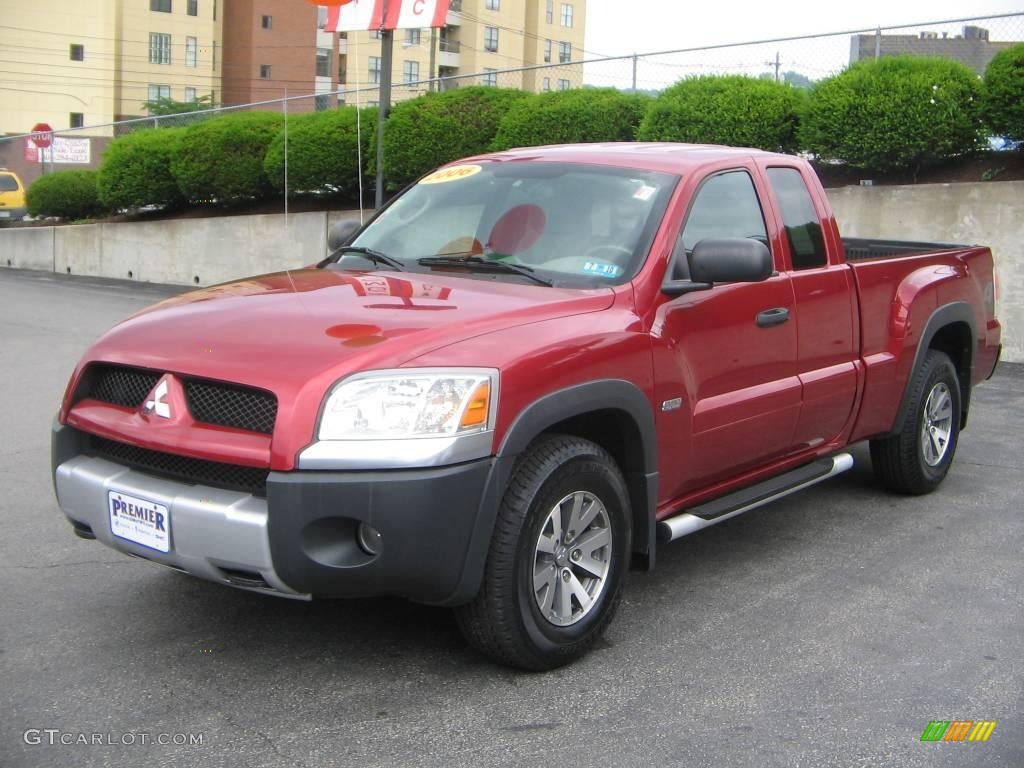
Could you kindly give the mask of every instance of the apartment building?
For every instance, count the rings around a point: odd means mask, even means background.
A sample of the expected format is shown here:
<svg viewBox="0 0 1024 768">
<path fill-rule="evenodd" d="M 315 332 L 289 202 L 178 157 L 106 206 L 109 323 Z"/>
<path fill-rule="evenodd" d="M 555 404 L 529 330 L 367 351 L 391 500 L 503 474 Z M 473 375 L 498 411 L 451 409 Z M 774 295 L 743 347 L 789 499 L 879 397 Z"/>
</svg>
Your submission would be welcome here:
<svg viewBox="0 0 1024 768">
<path fill-rule="evenodd" d="M 57 130 L 107 124 L 126 117 L 145 115 L 144 102 L 162 96 L 185 102 L 208 93 L 219 99 L 221 24 L 217 18 L 216 0 L 80 0 L 74 4 L 63 0 L 3 0 L 0 41 L 0 134 L 24 133 L 41 121 Z M 111 136 L 113 130 L 108 126 L 81 135 Z"/>
<path fill-rule="evenodd" d="M 280 0 L 224 0 L 223 105 L 245 104 L 309 93 L 324 94 L 322 99 L 293 101 L 288 107 L 294 111 L 307 111 L 332 105 L 335 100 L 329 95 L 337 90 L 338 36 L 322 31 L 327 9 L 296 0 L 285 3 Z"/>
<path fill-rule="evenodd" d="M 573 88 L 582 86 L 582 65 L 572 63 L 582 61 L 587 0 L 452 0 L 445 27 L 437 30 L 425 29 L 398 30 L 394 33 L 392 82 L 396 84 L 391 97 L 396 101 L 414 97 L 432 89 L 446 89 L 469 85 L 488 85 L 538 91 Z M 348 90 L 372 88 L 380 82 L 381 66 L 379 33 L 373 32 L 349 32 L 341 37 L 339 51 L 339 87 Z M 549 64 L 553 68 L 507 73 L 502 70 Z M 371 90 L 359 96 L 364 103 L 375 104 L 378 96 Z M 341 100 L 355 101 L 356 96 L 352 92 L 341 95 Z"/>
</svg>

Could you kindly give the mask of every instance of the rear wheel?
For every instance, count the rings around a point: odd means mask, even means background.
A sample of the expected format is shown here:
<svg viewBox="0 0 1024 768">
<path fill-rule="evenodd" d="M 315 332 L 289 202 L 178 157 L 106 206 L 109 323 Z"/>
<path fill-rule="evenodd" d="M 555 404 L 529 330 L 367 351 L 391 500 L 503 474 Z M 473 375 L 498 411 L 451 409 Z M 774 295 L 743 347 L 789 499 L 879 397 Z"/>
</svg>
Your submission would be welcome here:
<svg viewBox="0 0 1024 768">
<path fill-rule="evenodd" d="M 501 504 L 480 592 L 472 602 L 455 610 L 459 624 L 469 643 L 496 661 L 529 670 L 539 671 L 561 666 L 584 654 L 607 626 L 616 608 L 627 567 L 630 544 L 629 504 L 626 485 L 611 455 L 592 442 L 571 436 L 549 435 L 535 442 L 520 458 Z"/>
<path fill-rule="evenodd" d="M 873 468 L 876 476 L 886 487 L 899 492 L 918 495 L 931 492 L 942 482 L 951 467 L 958 441 L 961 409 L 959 379 L 955 368 L 947 355 L 937 350 L 928 350 L 922 364 L 912 377 L 909 406 L 903 427 L 899 433 L 891 437 L 870 441 Z"/>
</svg>

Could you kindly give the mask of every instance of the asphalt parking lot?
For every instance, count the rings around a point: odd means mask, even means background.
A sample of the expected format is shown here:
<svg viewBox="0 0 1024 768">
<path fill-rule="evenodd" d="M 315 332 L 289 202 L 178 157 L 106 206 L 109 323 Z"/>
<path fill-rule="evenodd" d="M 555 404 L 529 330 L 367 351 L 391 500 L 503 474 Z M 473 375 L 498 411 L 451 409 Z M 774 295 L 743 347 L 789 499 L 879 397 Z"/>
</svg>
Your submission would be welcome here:
<svg viewBox="0 0 1024 768">
<path fill-rule="evenodd" d="M 68 376 L 86 346 L 112 323 L 180 289 L 7 270 L 0 271 L 0 425 L 0 574 L 0 766 L 574 766 L 1024 766 L 1024 440 L 1024 366 L 1004 365 L 977 393 L 950 477 L 937 493 L 923 498 L 892 497 L 873 484 L 867 451 L 858 447 L 856 469 L 822 485 L 660 549 L 655 573 L 632 575 L 621 610 L 602 644 L 581 663 L 550 673 L 530 676 L 494 666 L 467 650 L 449 613 L 389 599 L 307 604 L 244 593 L 185 577 L 74 537 L 54 499 L 49 472 L 49 427 Z M 919 738 L 930 720 L 998 720 L 986 743 L 922 743 Z M 202 744 L 142 744 L 162 734 L 201 735 Z M 102 744 L 60 743 L 80 735 L 102 734 Z"/>
</svg>

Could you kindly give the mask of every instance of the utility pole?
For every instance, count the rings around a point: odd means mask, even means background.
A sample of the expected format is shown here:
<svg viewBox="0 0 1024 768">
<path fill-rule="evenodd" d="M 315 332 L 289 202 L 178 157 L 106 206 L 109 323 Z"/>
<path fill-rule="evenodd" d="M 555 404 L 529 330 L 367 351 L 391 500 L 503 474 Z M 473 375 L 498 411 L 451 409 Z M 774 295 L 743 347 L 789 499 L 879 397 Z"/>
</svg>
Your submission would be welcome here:
<svg viewBox="0 0 1024 768">
<path fill-rule="evenodd" d="M 429 91 L 434 91 L 436 83 L 435 75 L 436 67 L 436 60 L 438 40 L 438 29 L 435 27 L 431 27 L 429 69 L 428 78 L 430 82 L 429 87 Z"/>
<path fill-rule="evenodd" d="M 764 62 L 768 66 L 774 68 L 774 80 L 776 83 L 780 82 L 780 74 L 781 64 L 780 55 L 778 51 L 774 60 L 772 61 Z"/>
<path fill-rule="evenodd" d="M 385 121 L 390 107 L 392 71 L 393 37 L 393 31 L 387 28 L 388 7 L 390 3 L 384 2 L 383 7 L 383 17 L 381 31 L 381 60 L 376 155 L 376 185 L 375 208 L 379 208 L 383 205 L 384 195 L 384 180 L 383 165 L 384 153 L 383 142 Z"/>
</svg>

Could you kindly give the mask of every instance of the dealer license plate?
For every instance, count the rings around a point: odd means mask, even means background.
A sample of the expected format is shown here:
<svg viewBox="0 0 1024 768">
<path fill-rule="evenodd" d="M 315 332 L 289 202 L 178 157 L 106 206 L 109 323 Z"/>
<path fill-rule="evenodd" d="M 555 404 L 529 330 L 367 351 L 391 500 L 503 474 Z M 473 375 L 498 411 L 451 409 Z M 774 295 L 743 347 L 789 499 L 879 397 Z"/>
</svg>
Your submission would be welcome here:
<svg viewBox="0 0 1024 768">
<path fill-rule="evenodd" d="M 111 531 L 117 537 L 131 541 L 164 553 L 170 551 L 170 532 L 171 524 L 169 510 L 166 506 L 144 499 L 111 490 L 108 494 L 108 502 Z"/>
</svg>

